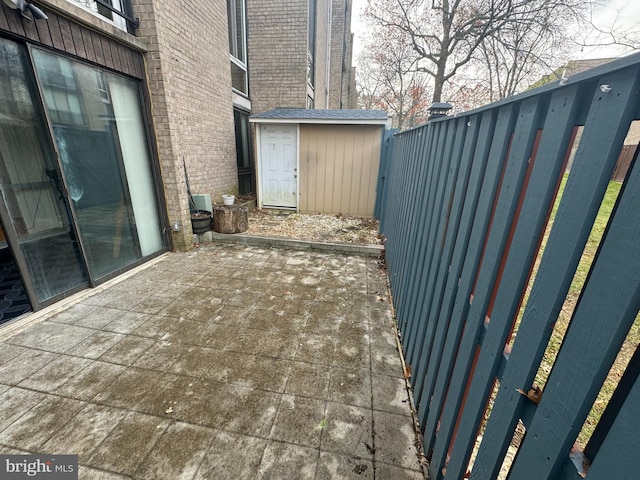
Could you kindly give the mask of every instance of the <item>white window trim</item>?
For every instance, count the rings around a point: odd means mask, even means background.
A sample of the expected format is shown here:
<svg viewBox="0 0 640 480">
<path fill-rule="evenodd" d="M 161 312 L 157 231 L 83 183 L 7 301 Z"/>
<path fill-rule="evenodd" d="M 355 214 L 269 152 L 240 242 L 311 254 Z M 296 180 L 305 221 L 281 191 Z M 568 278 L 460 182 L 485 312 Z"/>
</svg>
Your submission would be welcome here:
<svg viewBox="0 0 640 480">
<path fill-rule="evenodd" d="M 234 56 L 230 53 L 230 61 L 242 69 L 245 73 L 244 83 L 246 93 L 236 89 L 232 85 L 232 91 L 238 94 L 248 98 L 249 97 L 248 84 L 248 74 L 247 67 L 244 63 L 240 61 Z"/>
</svg>

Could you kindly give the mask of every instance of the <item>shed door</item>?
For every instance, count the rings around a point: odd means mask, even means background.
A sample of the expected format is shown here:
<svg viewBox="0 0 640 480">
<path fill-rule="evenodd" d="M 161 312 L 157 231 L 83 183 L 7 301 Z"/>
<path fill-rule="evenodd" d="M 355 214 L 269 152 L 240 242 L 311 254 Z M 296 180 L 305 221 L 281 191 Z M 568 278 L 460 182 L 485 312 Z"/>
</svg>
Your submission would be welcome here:
<svg viewBox="0 0 640 480">
<path fill-rule="evenodd" d="M 261 133 L 260 172 L 262 196 L 262 205 L 266 207 L 274 207 L 297 208 L 297 125 L 261 125 Z"/>
</svg>

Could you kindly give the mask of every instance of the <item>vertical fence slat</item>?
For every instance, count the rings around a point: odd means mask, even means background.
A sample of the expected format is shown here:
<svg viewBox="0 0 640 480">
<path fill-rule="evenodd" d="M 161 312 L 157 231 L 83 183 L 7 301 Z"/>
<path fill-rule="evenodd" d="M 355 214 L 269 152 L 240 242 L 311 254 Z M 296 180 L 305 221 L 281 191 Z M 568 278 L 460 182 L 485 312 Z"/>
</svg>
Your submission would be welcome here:
<svg viewBox="0 0 640 480">
<path fill-rule="evenodd" d="M 454 258 L 452 262 L 463 264 L 452 315 L 442 320 L 450 322 L 441 359 L 427 421 L 424 440 L 429 447 L 433 446 L 437 427 L 446 399 L 448 404 L 459 401 L 448 396 L 448 389 L 459 346 L 460 335 L 463 329 L 474 282 L 483 251 L 483 246 L 496 193 L 503 169 L 504 161 L 517 111 L 517 106 L 510 104 L 500 107 L 491 143 L 491 147 L 484 175 L 480 177 L 482 184 L 477 202 L 468 196 L 464 206 L 470 201 L 477 205 L 473 212 L 469 211 L 467 220 L 472 226 L 468 244 L 464 251 L 455 252 L 462 258 Z M 442 423 L 439 433 L 439 442 L 435 444 L 441 450 L 433 452 L 432 465 L 435 456 L 447 451 L 449 442 L 455 426 Z M 442 463 L 443 458 L 436 462 Z M 447 438 L 446 442 L 441 440 Z"/>
<path fill-rule="evenodd" d="M 414 398 L 417 408 L 420 404 L 420 399 L 422 395 L 425 376 L 432 354 L 444 341 L 435 333 L 438 326 L 437 315 L 431 314 L 439 311 L 450 270 L 451 261 L 458 234 L 465 196 L 473 164 L 475 168 L 479 168 L 485 163 L 482 158 L 473 163 L 480 122 L 480 115 L 462 118 L 462 126 L 466 131 L 460 165 L 458 171 L 451 180 L 450 188 L 453 192 L 447 194 L 448 203 L 444 215 L 446 219 L 446 234 L 443 240 L 442 249 L 439 260 L 439 267 L 437 272 L 434 271 L 435 279 L 435 284 L 432 295 L 436 302 L 432 303 L 430 311 L 424 313 L 422 321 L 427 325 L 427 337 L 421 339 L 419 347 L 424 358 L 419 362 L 412 378 L 414 386 Z M 486 128 L 490 127 L 492 114 L 486 114 Z"/>
<path fill-rule="evenodd" d="M 514 253 L 510 257 L 503 278 L 503 282 L 516 284 L 518 291 L 522 289 L 531 263 L 534 259 L 539 239 L 544 232 L 546 218 L 555 193 L 558 180 L 561 174 L 565 155 L 579 105 L 578 86 L 574 86 L 554 93 L 550 103 L 539 146 L 528 187 L 528 192 L 521 211 L 518 227 L 511 248 Z M 518 417 L 515 408 L 514 396 L 525 398 L 515 392 L 516 388 L 525 387 L 508 382 L 508 376 L 503 375 L 500 388 L 472 473 L 472 478 L 482 479 L 495 478 L 499 471 Z M 517 308 L 518 295 L 506 295 L 502 289 L 498 294 L 492 316 L 483 345 L 482 355 L 486 355 L 492 348 L 497 352 L 488 372 L 483 371 L 484 364 L 479 364 L 474 382 L 478 382 L 478 377 L 482 375 L 485 382 L 491 383 L 498 363 L 502 358 L 501 352 Z M 518 270 L 511 274 L 511 269 Z"/>
<path fill-rule="evenodd" d="M 624 186 L 580 298 L 570 325 L 547 383 L 547 387 L 522 444 L 511 471 L 512 478 L 521 478 L 533 469 L 543 478 L 550 478 L 557 474 L 579 432 L 619 350 L 640 309 L 640 222 L 629 222 L 629 218 L 636 218 L 640 201 L 640 169 L 636 163 Z M 610 478 L 624 478 L 613 474 Z"/>
<path fill-rule="evenodd" d="M 405 228 L 402 231 L 402 235 L 396 235 L 393 239 L 397 244 L 395 252 L 397 267 L 394 271 L 394 280 L 397 286 L 398 296 L 394 299 L 396 303 L 400 303 L 400 300 L 404 294 L 401 281 L 404 276 L 404 263 L 406 236 L 408 233 L 406 225 L 411 217 L 414 213 L 410 201 L 416 194 L 420 187 L 420 182 L 412 182 L 408 179 L 414 178 L 416 179 L 421 178 L 422 170 L 425 166 L 425 162 L 418 162 L 417 152 L 425 145 L 426 139 L 424 129 L 416 129 L 406 134 L 405 147 L 404 173 L 406 181 L 404 182 L 406 186 L 405 190 L 396 194 L 396 202 L 398 206 L 397 218 L 395 228 L 401 228 L 404 224 Z"/>
<path fill-rule="evenodd" d="M 382 226 L 382 206 L 386 204 L 386 181 L 389 176 L 391 153 L 392 137 L 395 132 L 394 130 L 384 130 L 382 136 L 379 168 L 376 189 L 376 195 L 374 207 L 374 218 L 379 219 Z"/>
<path fill-rule="evenodd" d="M 406 354 L 413 366 L 419 365 L 428 361 L 428 356 L 423 354 L 423 345 L 431 345 L 433 322 L 426 321 L 425 317 L 431 306 L 435 282 L 434 278 L 439 267 L 444 240 L 450 218 L 450 203 L 462 159 L 462 153 L 468 128 L 466 118 L 460 118 L 455 123 L 451 121 L 447 149 L 444 156 L 438 190 L 432 208 L 434 214 L 425 251 L 426 258 L 430 260 L 429 267 L 422 270 L 420 277 L 420 287 L 415 295 L 420 295 L 421 299 L 414 314 L 417 319 L 415 332 L 409 332 L 410 338 L 409 348 Z"/>
<path fill-rule="evenodd" d="M 398 262 L 398 273 L 396 281 L 398 295 L 394 297 L 398 322 L 406 323 L 408 319 L 405 314 L 409 304 L 404 301 L 407 296 L 407 282 L 410 277 L 410 271 L 413 266 L 410 256 L 410 246 L 415 244 L 415 239 L 418 234 L 418 224 L 416 220 L 421 213 L 419 208 L 421 204 L 418 200 L 423 198 L 428 185 L 429 171 L 431 164 L 429 160 L 431 150 L 435 148 L 436 131 L 428 126 L 416 130 L 411 134 L 414 136 L 413 149 L 408 161 L 412 163 L 407 170 L 412 173 L 413 187 L 404 198 L 399 199 L 400 203 L 405 203 L 405 214 L 401 218 L 398 228 L 402 228 L 403 235 L 401 237 Z"/>
<path fill-rule="evenodd" d="M 411 204 L 414 214 L 410 224 L 405 226 L 412 231 L 412 236 L 407 236 L 404 252 L 404 263 L 406 267 L 404 271 L 403 290 L 408 301 L 402 303 L 406 308 L 403 312 L 403 318 L 410 323 L 413 319 L 410 313 L 412 307 L 416 299 L 411 298 L 411 291 L 418 267 L 414 251 L 419 255 L 423 245 L 424 230 L 428 224 L 428 200 L 434 187 L 434 172 L 437 166 L 436 159 L 441 148 L 446 131 L 446 123 L 442 123 L 426 125 L 428 129 L 426 154 L 421 160 L 426 166 L 425 175 L 420 180 L 422 188 Z"/>
<path fill-rule="evenodd" d="M 611 171 L 615 164 L 618 151 L 635 107 L 629 104 L 632 87 L 632 78 L 627 80 L 626 92 L 622 98 L 611 96 L 603 100 L 600 90 L 591 91 L 592 100 L 584 131 L 553 227 L 529 297 L 512 352 L 501 379 L 502 386 L 487 426 L 487 433 L 494 443 L 502 433 L 494 433 L 494 423 L 515 422 L 524 402 L 523 397 L 515 391 L 516 387 L 529 390 L 552 331 L 552 327 L 560 311 L 606 188 Z M 621 74 L 607 80 L 615 81 L 617 88 L 621 88 Z M 626 108 L 625 119 L 621 119 L 620 115 Z"/>
<path fill-rule="evenodd" d="M 402 294 L 398 299 L 398 318 L 403 324 L 402 332 L 410 329 L 413 319 L 409 313 L 415 299 L 410 297 L 410 292 L 417 267 L 414 252 L 419 252 L 421 247 L 422 231 L 426 222 L 425 217 L 426 204 L 431 187 L 436 154 L 436 150 L 440 145 L 443 129 L 441 125 L 426 125 L 425 154 L 418 157 L 418 161 L 422 165 L 421 174 L 416 180 L 420 188 L 416 190 L 416 195 L 412 198 L 406 200 L 409 202 L 407 207 L 412 213 L 407 222 L 403 225 L 407 232 L 403 246 L 403 254 L 402 263 L 404 267 L 399 280 Z"/>
<path fill-rule="evenodd" d="M 465 391 L 471 370 L 476 357 L 478 341 L 487 312 L 514 216 L 520 191 L 528 166 L 528 160 L 535 138 L 540 114 L 542 99 L 534 98 L 526 101 L 521 105 L 502 179 L 498 185 L 493 185 L 493 198 L 497 197 L 495 208 L 491 214 L 489 230 L 484 251 L 473 294 L 473 299 L 467 315 L 463 316 L 464 329 L 447 394 L 447 401 L 443 409 L 441 429 L 432 461 L 434 478 L 439 478 L 456 428 L 455 424 L 466 395 Z M 474 425 L 462 425 L 464 437 L 458 432 L 457 441 L 466 444 L 471 443 L 476 430 Z M 466 468 L 459 455 L 456 462 L 448 464 L 447 471 L 452 470 L 452 478 L 459 478 L 465 473 L 455 473 Z M 506 146 L 498 145 L 493 154 L 494 161 L 501 163 L 506 155 Z M 491 209 L 495 206 L 492 201 L 484 206 Z M 472 399 L 476 392 L 470 392 Z"/>
<path fill-rule="evenodd" d="M 479 337 L 482 331 L 502 262 L 506 254 L 507 243 L 521 193 L 541 117 L 546 113 L 545 98 L 536 98 L 525 101 L 521 106 L 501 187 L 473 300 L 467 319 L 458 357 L 452 378 L 452 386 L 464 387 L 467 382 L 467 372 L 474 377 L 463 410 L 457 437 L 447 469 L 455 479 L 464 475 L 487 399 L 493 383 L 493 379 L 497 363 L 495 351 L 489 352 L 488 356 L 485 348 L 481 349 L 475 373 L 469 370 L 473 361 Z M 531 261 L 526 259 L 526 252 L 514 247 L 514 255 L 503 272 L 504 289 L 508 298 L 519 298 L 523 288 L 524 278 L 519 282 L 515 280 L 518 276 L 526 277 Z M 454 416 L 458 410 L 452 402 L 445 409 L 445 415 L 448 407 Z M 501 316 L 504 312 L 497 312 L 495 323 L 506 323 Z M 461 360 L 466 355 L 467 366 Z M 456 383 L 456 372 L 460 380 Z M 493 364 L 485 366 L 485 361 Z M 525 239 L 529 232 L 524 232 Z"/>
<path fill-rule="evenodd" d="M 640 379 L 637 379 L 630 393 L 619 412 L 608 435 L 603 443 L 588 472 L 588 478 L 604 478 L 628 479 L 637 478 L 640 470 L 640 460 L 637 447 L 637 437 L 640 430 Z"/>
<path fill-rule="evenodd" d="M 410 297 L 414 299 L 412 306 L 407 315 L 413 320 L 411 327 L 408 331 L 408 338 L 404 341 L 406 358 L 410 365 L 415 358 L 414 351 L 416 336 L 420 335 L 418 331 L 422 323 L 420 313 L 427 300 L 424 295 L 426 288 L 427 273 L 431 268 L 434 259 L 432 253 L 432 231 L 439 222 L 434 222 L 434 218 L 440 214 L 442 204 L 437 200 L 438 194 L 442 195 L 444 181 L 441 176 L 449 170 L 444 164 L 450 162 L 451 150 L 455 133 L 455 122 L 441 122 L 444 128 L 442 133 L 446 133 L 446 139 L 444 138 L 433 160 L 434 168 L 432 174 L 430 191 L 426 199 L 422 216 L 424 220 L 420 241 L 415 244 L 417 251 L 416 269 L 412 278 L 411 289 L 409 293 Z"/>
<path fill-rule="evenodd" d="M 454 204 L 457 208 L 458 228 L 449 239 L 454 246 L 448 257 L 447 265 L 445 265 L 441 284 L 444 288 L 441 294 L 440 308 L 432 309 L 423 321 L 434 322 L 437 329 L 427 366 L 422 363 L 415 378 L 414 394 L 418 404 L 418 415 L 425 434 L 425 450 L 429 453 L 437 424 L 429 422 L 428 416 L 432 403 L 435 408 L 438 400 L 432 402 L 432 395 L 435 387 L 443 349 L 446 343 L 449 320 L 454 307 L 459 280 L 472 229 L 473 222 L 484 175 L 497 118 L 494 111 L 484 112 L 479 120 L 479 127 L 473 125 L 475 135 L 467 137 L 472 141 L 465 147 L 469 156 L 467 158 L 470 169 L 468 181 L 458 184 Z M 419 384 L 426 381 L 423 385 Z"/>
<path fill-rule="evenodd" d="M 612 425 L 625 400 L 636 381 L 640 378 L 640 345 L 636 345 L 636 349 L 623 374 L 610 400 L 590 438 L 584 450 L 584 454 L 587 458 L 592 459 L 596 457 L 610 430 Z"/>
<path fill-rule="evenodd" d="M 389 192 L 390 200 L 392 207 L 390 212 L 387 216 L 389 225 L 386 228 L 385 232 L 396 232 L 401 212 L 402 204 L 399 200 L 408 188 L 407 183 L 407 170 L 411 166 L 410 157 L 410 148 L 414 139 L 413 135 L 407 134 L 398 137 L 397 141 L 394 145 L 394 157 L 399 161 L 393 161 L 391 168 L 394 181 Z M 390 272 L 390 280 L 394 285 L 397 274 L 396 260 L 399 254 L 399 249 L 395 247 L 399 240 L 398 235 L 388 237 L 386 252 L 386 256 Z"/>
</svg>

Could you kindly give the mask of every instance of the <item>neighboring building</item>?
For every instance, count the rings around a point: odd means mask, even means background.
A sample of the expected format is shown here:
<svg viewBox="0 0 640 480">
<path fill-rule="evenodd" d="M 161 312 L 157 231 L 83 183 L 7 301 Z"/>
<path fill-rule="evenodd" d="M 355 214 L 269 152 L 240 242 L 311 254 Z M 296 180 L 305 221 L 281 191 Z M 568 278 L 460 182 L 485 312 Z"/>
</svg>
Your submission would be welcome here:
<svg viewBox="0 0 640 480">
<path fill-rule="evenodd" d="M 345 109 L 356 108 L 355 85 L 355 71 L 351 65 L 352 55 L 353 35 L 350 30 L 352 9 L 352 0 L 275 0 L 267 2 L 263 0 L 247 0 L 247 13 L 249 84 L 252 112 L 259 113 L 279 107 L 326 109 Z"/>
</svg>

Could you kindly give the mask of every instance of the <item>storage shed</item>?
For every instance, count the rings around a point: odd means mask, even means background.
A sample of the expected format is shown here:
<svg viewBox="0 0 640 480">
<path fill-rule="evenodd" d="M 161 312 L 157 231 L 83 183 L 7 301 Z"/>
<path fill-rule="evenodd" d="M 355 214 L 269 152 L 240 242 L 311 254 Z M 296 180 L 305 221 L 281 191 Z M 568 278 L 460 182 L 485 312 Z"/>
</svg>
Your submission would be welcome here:
<svg viewBox="0 0 640 480">
<path fill-rule="evenodd" d="M 257 192 L 259 208 L 279 208 L 311 213 L 345 214 L 367 217 L 373 216 L 375 203 L 383 134 L 388 117 L 384 110 L 316 110 L 279 108 L 250 117 L 250 122 L 256 124 L 257 152 Z"/>
</svg>

